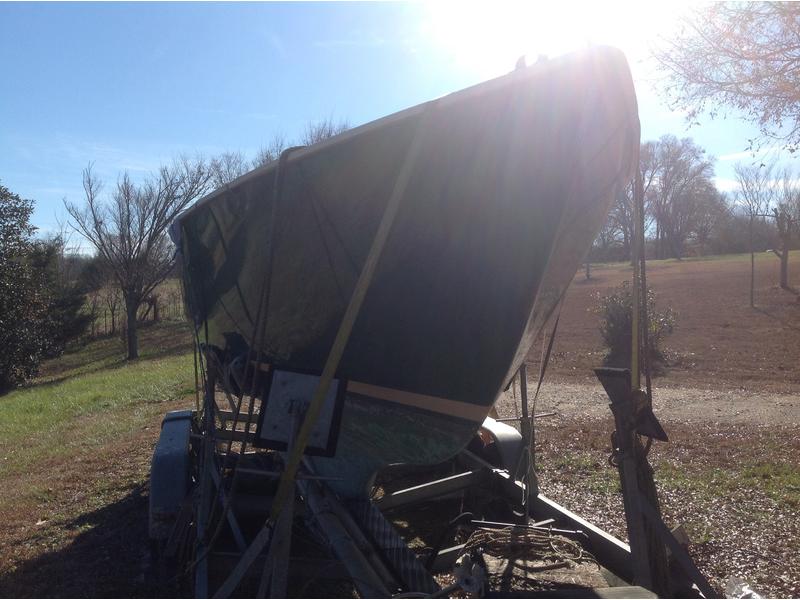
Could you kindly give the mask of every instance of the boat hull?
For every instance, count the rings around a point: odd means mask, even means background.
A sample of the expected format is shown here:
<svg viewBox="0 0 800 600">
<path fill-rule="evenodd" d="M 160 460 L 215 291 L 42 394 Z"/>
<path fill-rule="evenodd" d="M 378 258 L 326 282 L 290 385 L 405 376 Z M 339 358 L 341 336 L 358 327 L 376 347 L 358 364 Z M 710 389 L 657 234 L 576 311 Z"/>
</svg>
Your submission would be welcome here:
<svg viewBox="0 0 800 600">
<path fill-rule="evenodd" d="M 315 460 L 321 472 L 347 474 L 341 493 L 360 494 L 377 468 L 392 463 L 437 463 L 455 454 L 468 442 L 555 309 L 605 219 L 613 198 L 631 178 L 638 150 L 639 128 L 634 89 L 624 56 L 615 49 L 599 48 L 536 65 L 371 123 L 311 147 L 291 152 L 285 161 L 262 167 L 198 203 L 180 218 L 177 224 L 191 315 L 204 341 L 228 361 L 254 350 L 269 368 L 320 374 L 403 163 L 410 161 L 410 178 L 336 375 L 348 383 L 335 457 Z M 409 154 L 416 135 L 419 151 Z"/>
</svg>

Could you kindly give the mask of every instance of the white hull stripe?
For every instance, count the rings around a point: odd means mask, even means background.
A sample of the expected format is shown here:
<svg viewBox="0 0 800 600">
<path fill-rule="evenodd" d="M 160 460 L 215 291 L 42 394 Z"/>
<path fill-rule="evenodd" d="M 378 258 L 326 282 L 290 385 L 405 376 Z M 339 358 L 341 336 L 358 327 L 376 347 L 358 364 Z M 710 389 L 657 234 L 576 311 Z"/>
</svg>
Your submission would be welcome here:
<svg viewBox="0 0 800 600">
<path fill-rule="evenodd" d="M 476 422 L 483 423 L 492 406 L 483 406 L 427 395 L 405 391 L 354 381 L 348 381 L 346 390 L 353 393 L 399 404 Z M 255 361 L 250 362 L 261 371 L 268 372 L 272 366 L 267 363 L 259 363 Z"/>
<path fill-rule="evenodd" d="M 478 405 L 427 395 L 420 394 L 353 381 L 349 381 L 347 385 L 347 391 L 362 395 L 403 405 L 409 406 L 464 419 L 479 423 L 483 422 L 491 407 Z"/>
</svg>

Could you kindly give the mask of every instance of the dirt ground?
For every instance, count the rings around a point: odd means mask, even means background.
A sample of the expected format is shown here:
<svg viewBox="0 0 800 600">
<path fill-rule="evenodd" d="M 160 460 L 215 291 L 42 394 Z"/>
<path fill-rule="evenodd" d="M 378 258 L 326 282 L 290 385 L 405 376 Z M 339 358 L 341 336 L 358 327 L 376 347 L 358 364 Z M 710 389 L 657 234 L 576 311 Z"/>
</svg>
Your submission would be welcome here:
<svg viewBox="0 0 800 600">
<path fill-rule="evenodd" d="M 724 257 L 703 261 L 656 261 L 648 265 L 649 283 L 657 294 L 657 306 L 670 306 L 677 314 L 676 330 L 665 342 L 667 362 L 664 374 L 654 379 L 654 410 L 670 437 L 670 443 L 656 443 L 650 453 L 665 520 L 672 527 L 682 524 L 691 539 L 690 551 L 701 569 L 722 593 L 732 577 L 746 581 L 767 597 L 798 597 L 800 590 L 800 441 L 800 306 L 797 295 L 776 287 L 778 260 L 769 255 L 756 257 L 755 309 L 749 306 L 749 257 Z M 607 464 L 613 427 L 607 397 L 591 371 L 603 363 L 604 351 L 598 327 L 597 298 L 631 276 L 624 264 L 594 267 L 589 281 L 580 272 L 567 293 L 550 365 L 536 405 L 536 413 L 557 413 L 540 419 L 537 425 L 537 467 L 543 492 L 624 540 L 626 536 L 617 472 Z M 539 345 L 529 354 L 529 390 L 535 389 L 541 354 Z M 509 391 L 497 407 L 503 416 L 516 416 L 518 400 Z M 790 280 L 800 285 L 800 255 L 792 255 Z"/>
<path fill-rule="evenodd" d="M 65 597 L 69 598 L 136 597 L 161 597 L 164 591 L 154 588 L 150 574 L 153 567 L 147 534 L 148 486 L 150 460 L 159 429 L 161 414 L 153 422 L 112 443 L 66 460 L 54 459 L 21 476 L 14 482 L 3 481 L 3 498 L 0 504 L 0 597 Z M 192 398 L 161 403 L 164 413 L 192 406 Z"/>
<path fill-rule="evenodd" d="M 770 254 L 760 254 L 756 258 L 755 309 L 749 306 L 750 261 L 747 255 L 728 256 L 701 260 L 650 261 L 647 270 L 648 283 L 655 293 L 657 307 L 671 307 L 676 313 L 676 331 L 664 340 L 668 363 L 666 375 L 657 381 L 659 386 L 710 389 L 723 387 L 760 392 L 770 391 L 796 393 L 800 387 L 800 302 L 797 295 L 777 287 L 779 261 Z M 622 264 L 593 267 L 589 281 L 579 272 L 567 293 L 548 372 L 556 380 L 593 379 L 592 370 L 603 362 L 604 350 L 598 327 L 600 318 L 595 312 L 598 294 L 603 296 L 630 276 L 630 267 Z M 800 251 L 790 256 L 790 279 L 800 291 Z M 536 366 L 540 357 L 540 347 L 531 351 L 530 360 Z"/>
<path fill-rule="evenodd" d="M 667 261 L 650 264 L 649 276 L 660 305 L 670 304 L 677 314 L 677 330 L 667 341 L 669 362 L 665 375 L 654 380 L 654 407 L 669 435 L 671 443 L 654 445 L 651 455 L 665 519 L 670 526 L 683 524 L 692 541 L 690 550 L 701 569 L 721 591 L 731 577 L 743 578 L 768 597 L 797 597 L 800 593 L 800 440 L 800 305 L 793 295 L 774 286 L 778 261 L 768 255 L 759 257 L 755 310 L 748 306 L 749 261 L 741 256 L 703 261 Z M 13 481 L 5 481 L 0 510 L 0 596 L 132 597 L 159 594 L 148 585 L 149 555 L 146 536 L 148 463 L 163 412 L 191 404 L 191 399 L 165 402 L 154 421 L 112 443 L 66 461 L 53 460 Z M 596 266 L 587 282 L 579 272 L 567 296 L 548 374 L 535 411 L 557 413 L 537 422 L 537 467 L 543 492 L 621 538 L 626 537 L 617 474 L 607 463 L 612 425 L 605 396 L 590 370 L 601 365 L 603 353 L 594 306 L 596 293 L 603 293 L 630 275 L 625 265 Z M 529 357 L 529 389 L 534 389 L 539 357 L 538 346 Z M 498 408 L 507 416 L 515 415 L 514 398 L 506 398 Z M 800 255 L 792 257 L 792 280 L 800 283 Z"/>
<path fill-rule="evenodd" d="M 744 427 L 755 426 L 783 427 L 800 423 L 800 389 L 794 392 L 775 392 L 750 390 L 724 383 L 710 389 L 705 389 L 676 384 L 672 387 L 660 386 L 657 379 L 653 391 L 653 404 L 655 413 L 662 419 L 672 422 L 737 424 Z M 607 396 L 598 381 L 561 381 L 543 383 L 537 403 L 537 412 L 557 412 L 560 416 L 574 418 L 602 418 L 610 415 Z M 514 405 L 519 402 L 509 393 L 505 393 L 498 404 L 498 410 L 514 417 Z M 536 381 L 530 380 L 529 388 L 535 389 Z"/>
<path fill-rule="evenodd" d="M 723 595 L 731 579 L 743 580 L 764 597 L 797 598 L 800 593 L 800 445 L 795 426 L 775 427 L 754 427 L 708 422 L 687 424 L 661 420 L 670 438 L 670 443 L 655 442 L 649 456 L 665 523 L 672 529 L 681 525 L 690 539 L 689 551 L 700 570 Z M 627 538 L 618 474 L 608 463 L 612 419 L 554 417 L 543 421 L 537 429 L 537 472 L 543 493 L 623 540 Z"/>
</svg>

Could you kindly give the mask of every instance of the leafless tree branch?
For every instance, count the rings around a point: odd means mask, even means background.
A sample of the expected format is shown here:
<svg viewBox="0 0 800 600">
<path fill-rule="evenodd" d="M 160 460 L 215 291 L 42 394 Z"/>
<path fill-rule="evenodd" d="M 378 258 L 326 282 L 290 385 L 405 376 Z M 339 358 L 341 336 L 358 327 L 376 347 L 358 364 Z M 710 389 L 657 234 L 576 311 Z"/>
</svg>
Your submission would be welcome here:
<svg viewBox="0 0 800 600">
<path fill-rule="evenodd" d="M 128 358 L 132 359 L 138 356 L 136 317 L 140 304 L 168 274 L 174 265 L 174 252 L 167 235 L 168 228 L 179 213 L 210 190 L 216 171 L 203 160 L 180 157 L 139 183 L 134 182 L 128 173 L 122 173 L 106 202 L 99 197 L 103 184 L 93 175 L 91 163 L 83 172 L 83 183 L 85 198 L 83 205 L 65 203 L 73 228 L 91 243 L 113 274 L 122 295 L 128 319 L 127 332 Z"/>
</svg>

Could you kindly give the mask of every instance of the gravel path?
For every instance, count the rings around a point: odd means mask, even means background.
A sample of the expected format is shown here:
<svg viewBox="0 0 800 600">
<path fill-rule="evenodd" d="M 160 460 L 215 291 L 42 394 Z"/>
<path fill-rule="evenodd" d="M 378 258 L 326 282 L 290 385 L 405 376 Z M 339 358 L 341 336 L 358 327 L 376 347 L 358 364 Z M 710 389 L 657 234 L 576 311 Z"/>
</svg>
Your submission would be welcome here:
<svg viewBox="0 0 800 600">
<path fill-rule="evenodd" d="M 723 590 L 732 577 L 747 581 L 766 597 L 797 597 L 800 592 L 800 470 L 800 440 L 795 433 L 800 422 L 800 390 L 776 394 L 726 386 L 715 389 L 677 386 L 674 376 L 667 386 L 654 387 L 654 410 L 670 436 L 670 443 L 656 443 L 650 455 L 665 521 L 670 527 L 683 524 L 691 540 L 690 551 L 701 570 L 718 590 Z M 535 409 L 537 414 L 554 412 L 558 415 L 537 422 L 537 470 L 543 493 L 622 539 L 627 536 L 617 474 L 607 463 L 613 422 L 604 390 L 598 382 L 559 380 L 543 383 Z M 510 389 L 496 406 L 501 416 L 516 417 L 519 391 L 515 400 Z M 529 396 L 534 394 L 536 382 L 528 380 Z"/>
<path fill-rule="evenodd" d="M 689 387 L 657 387 L 653 389 L 654 411 L 660 420 L 690 423 L 706 423 L 713 422 L 767 426 L 785 426 L 800 423 L 800 391 L 793 393 L 769 393 L 726 387 L 714 390 Z M 555 412 L 566 417 L 581 417 L 600 418 L 610 416 L 607 397 L 600 383 L 592 383 L 556 381 L 543 383 L 537 402 L 536 413 Z M 519 404 L 508 390 L 496 406 L 501 416 L 515 416 L 515 407 Z M 529 398 L 533 397 L 537 381 L 528 380 Z"/>
</svg>

